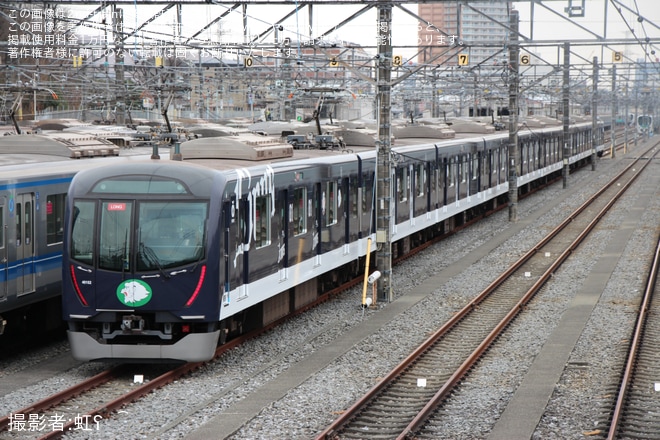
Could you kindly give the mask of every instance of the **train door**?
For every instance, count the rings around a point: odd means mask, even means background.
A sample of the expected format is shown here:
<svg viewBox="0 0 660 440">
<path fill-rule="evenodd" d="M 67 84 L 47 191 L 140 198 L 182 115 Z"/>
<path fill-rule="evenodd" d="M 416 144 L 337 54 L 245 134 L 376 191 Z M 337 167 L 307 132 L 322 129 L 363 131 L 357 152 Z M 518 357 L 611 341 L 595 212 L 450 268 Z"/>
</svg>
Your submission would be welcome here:
<svg viewBox="0 0 660 440">
<path fill-rule="evenodd" d="M 358 215 L 359 219 L 359 239 L 367 236 L 375 229 L 374 196 L 374 173 L 369 171 L 361 174 L 362 178 L 359 184 L 358 191 L 358 207 L 359 211 Z"/>
<path fill-rule="evenodd" d="M 17 296 L 29 293 L 34 291 L 34 220 L 34 195 L 29 193 L 27 194 L 18 194 L 14 201 L 14 214 L 16 230 L 16 263 L 17 267 L 16 292 Z"/>
<path fill-rule="evenodd" d="M 237 234 L 235 230 L 235 225 L 234 218 L 235 212 L 234 207 L 235 199 L 223 202 L 223 218 L 224 222 L 223 229 L 224 255 L 224 279 L 222 280 L 224 285 L 224 293 L 223 302 L 227 303 L 229 299 L 229 293 L 231 290 L 231 277 L 232 257 L 235 257 L 235 252 L 232 251 L 235 250 Z"/>
<path fill-rule="evenodd" d="M 233 290 L 238 289 L 238 297 L 241 298 L 246 294 L 244 285 L 247 283 L 247 270 L 249 235 L 248 212 L 245 199 L 238 199 L 232 196 L 231 199 L 224 202 L 223 207 L 225 224 L 224 229 L 225 257 L 225 277 L 224 282 L 226 295 Z M 225 301 L 229 300 L 228 296 Z"/>
<path fill-rule="evenodd" d="M 468 155 L 466 154 L 456 155 L 457 160 L 456 167 L 457 165 L 456 186 L 456 194 L 457 200 L 462 200 L 467 198 L 468 192 L 468 185 L 469 181 L 468 176 Z"/>
<path fill-rule="evenodd" d="M 0 277 L 0 302 L 6 300 L 8 291 L 8 271 L 9 267 L 8 262 L 8 250 L 6 244 L 6 238 L 7 224 L 5 218 L 5 197 L 0 197 L 0 260 L 2 263 L 0 267 L 2 274 Z"/>
<path fill-rule="evenodd" d="M 315 236 L 313 239 L 313 246 L 315 250 L 315 255 L 320 255 L 322 252 L 321 238 L 323 229 L 322 200 L 322 194 L 323 194 L 321 182 L 317 182 L 314 187 L 314 192 L 313 196 L 314 204 L 313 210 L 315 219 L 314 217 Z"/>
</svg>

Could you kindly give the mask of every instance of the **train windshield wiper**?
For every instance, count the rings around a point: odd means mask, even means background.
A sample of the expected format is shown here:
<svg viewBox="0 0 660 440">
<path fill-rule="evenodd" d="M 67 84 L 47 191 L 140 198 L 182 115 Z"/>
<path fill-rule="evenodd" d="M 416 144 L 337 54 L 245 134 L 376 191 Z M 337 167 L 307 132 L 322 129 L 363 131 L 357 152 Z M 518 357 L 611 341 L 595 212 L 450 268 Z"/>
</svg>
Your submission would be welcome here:
<svg viewBox="0 0 660 440">
<path fill-rule="evenodd" d="M 144 260 L 149 263 L 152 268 L 154 265 L 165 278 L 169 278 L 169 276 L 164 270 L 157 255 L 153 250 L 153 249 L 143 243 L 139 243 L 139 254 Z"/>
</svg>

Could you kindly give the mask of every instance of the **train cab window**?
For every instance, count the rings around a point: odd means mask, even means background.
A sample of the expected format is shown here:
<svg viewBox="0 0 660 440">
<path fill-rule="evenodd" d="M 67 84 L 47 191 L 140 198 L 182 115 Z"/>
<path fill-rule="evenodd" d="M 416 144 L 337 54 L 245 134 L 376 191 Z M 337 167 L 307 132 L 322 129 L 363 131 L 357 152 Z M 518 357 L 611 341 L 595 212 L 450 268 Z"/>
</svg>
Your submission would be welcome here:
<svg viewBox="0 0 660 440">
<path fill-rule="evenodd" d="M 337 223 L 337 182 L 327 182 L 325 190 L 322 196 L 322 202 L 323 216 L 325 220 L 325 226 L 329 226 Z"/>
<path fill-rule="evenodd" d="M 207 213 L 207 202 L 144 201 L 140 203 L 137 218 L 137 269 L 147 271 L 174 267 L 198 261 L 204 256 L 205 228 Z M 104 217 L 101 221 L 101 239 L 104 235 L 104 222 L 106 215 L 111 213 L 103 209 Z M 130 224 L 130 218 L 121 218 L 116 219 L 124 224 Z M 103 243 L 101 243 L 101 259 L 103 262 Z"/>
<path fill-rule="evenodd" d="M 307 205 L 307 188 L 296 188 L 293 192 L 292 217 L 294 236 L 303 234 L 307 232 L 307 225 L 306 221 L 307 217 L 306 211 Z"/>
<path fill-rule="evenodd" d="M 270 195 L 257 197 L 255 203 L 255 244 L 257 249 L 264 247 L 270 244 L 271 228 L 271 223 L 270 221 L 271 217 L 269 209 L 271 205 L 270 201 L 271 197 Z"/>
<path fill-rule="evenodd" d="M 59 243 L 63 242 L 64 212 L 66 198 L 66 194 L 55 194 L 47 196 L 46 207 L 47 235 L 47 245 Z"/>
<path fill-rule="evenodd" d="M 95 214 L 95 203 L 91 201 L 81 201 L 79 200 L 74 202 L 72 217 L 71 244 L 71 258 L 80 262 L 87 264 L 93 264 L 93 245 Z"/>
<path fill-rule="evenodd" d="M 101 218 L 99 240 L 99 267 L 103 269 L 119 271 L 129 269 L 129 258 L 132 240 L 132 235 L 131 220 L 133 208 L 132 203 L 126 202 L 104 202 L 101 207 L 102 211 Z"/>
</svg>

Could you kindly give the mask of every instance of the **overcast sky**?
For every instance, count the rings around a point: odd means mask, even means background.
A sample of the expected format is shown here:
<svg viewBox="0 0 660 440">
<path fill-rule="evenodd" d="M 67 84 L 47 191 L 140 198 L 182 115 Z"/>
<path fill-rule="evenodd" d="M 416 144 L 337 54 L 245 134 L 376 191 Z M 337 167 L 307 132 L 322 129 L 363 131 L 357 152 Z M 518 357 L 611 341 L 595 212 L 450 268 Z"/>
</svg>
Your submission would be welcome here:
<svg viewBox="0 0 660 440">
<path fill-rule="evenodd" d="M 660 56 L 660 48 L 654 47 L 643 48 L 639 46 L 612 46 L 602 50 L 599 46 L 579 48 L 578 41 L 595 40 L 594 34 L 612 39 L 633 38 L 629 28 L 633 29 L 636 36 L 643 40 L 647 37 L 660 41 L 660 2 L 656 0 L 613 0 L 623 5 L 621 15 L 612 5 L 612 0 L 585 0 L 584 17 L 577 17 L 567 20 L 568 15 L 564 10 L 570 0 L 547 0 L 542 3 L 557 12 L 553 13 L 537 3 L 534 9 L 534 26 L 530 26 L 531 14 L 529 2 L 514 2 L 515 7 L 520 11 L 520 29 L 523 36 L 533 36 L 535 41 L 557 41 L 558 46 L 564 41 L 576 42 L 575 51 L 587 59 L 597 56 L 609 63 L 612 50 L 622 51 L 633 60 L 643 57 L 644 51 L 656 50 Z M 374 8 L 340 27 L 325 38 L 331 41 L 348 41 L 367 46 L 374 46 L 376 41 L 376 12 Z M 405 49 L 401 47 L 417 45 L 418 20 L 396 7 L 393 10 L 393 40 L 395 51 L 409 58 L 417 51 L 413 48 Z M 363 4 L 356 5 L 313 5 L 313 35 L 317 36 L 331 30 L 362 8 Z M 294 10 L 294 1 L 290 6 L 274 5 L 248 6 L 248 26 L 250 34 L 258 34 Z M 183 35 L 191 35 L 197 32 L 213 19 L 228 9 L 230 4 L 198 6 L 185 5 L 183 9 Z M 280 36 L 296 40 L 298 35 L 303 42 L 309 35 L 309 9 L 305 7 L 282 22 L 284 28 Z M 139 1 L 134 5 L 123 5 L 125 29 L 132 29 L 155 15 L 163 6 L 139 6 Z M 226 44 L 240 44 L 243 40 L 243 15 L 240 7 L 224 19 L 222 41 Z M 173 34 L 175 16 L 173 7 L 150 24 L 148 29 L 162 34 L 164 39 Z M 91 11 L 94 7 L 68 5 L 73 16 L 80 17 Z M 558 54 L 556 47 L 550 49 L 538 49 L 549 62 L 557 62 Z M 198 37 L 217 41 L 218 25 L 213 25 Z M 417 14 L 417 4 L 404 6 Z M 643 19 L 640 23 L 637 18 L 637 14 L 627 10 L 639 11 Z M 129 42 L 138 45 L 142 42 L 140 38 L 134 38 Z M 273 42 L 272 33 L 264 41 Z M 573 4 L 581 5 L 581 0 L 572 0 Z M 607 23 L 605 24 L 605 5 L 607 5 Z"/>
</svg>

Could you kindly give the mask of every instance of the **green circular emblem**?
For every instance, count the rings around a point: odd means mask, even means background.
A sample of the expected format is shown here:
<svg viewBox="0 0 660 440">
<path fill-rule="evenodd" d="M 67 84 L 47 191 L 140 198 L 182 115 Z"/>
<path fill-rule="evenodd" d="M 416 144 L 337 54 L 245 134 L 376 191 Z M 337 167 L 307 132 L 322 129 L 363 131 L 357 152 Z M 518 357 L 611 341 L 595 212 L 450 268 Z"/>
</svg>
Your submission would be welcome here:
<svg viewBox="0 0 660 440">
<path fill-rule="evenodd" d="M 138 307 L 146 304 L 152 299 L 152 289 L 147 283 L 141 280 L 133 279 L 123 281 L 118 287 L 116 291 L 119 301 L 123 304 L 130 307 Z"/>
</svg>

